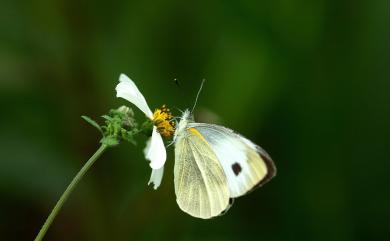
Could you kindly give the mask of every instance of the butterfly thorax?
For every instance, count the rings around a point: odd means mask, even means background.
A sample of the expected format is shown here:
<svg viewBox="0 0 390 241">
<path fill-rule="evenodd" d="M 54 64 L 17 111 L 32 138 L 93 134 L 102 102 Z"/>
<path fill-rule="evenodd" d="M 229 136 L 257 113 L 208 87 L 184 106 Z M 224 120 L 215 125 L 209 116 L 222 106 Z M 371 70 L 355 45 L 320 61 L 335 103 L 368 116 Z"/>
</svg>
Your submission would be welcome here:
<svg viewBox="0 0 390 241">
<path fill-rule="evenodd" d="M 188 124 L 188 123 L 193 122 L 193 119 L 189 110 L 187 110 L 189 109 L 185 110 L 180 118 L 180 120 L 176 126 L 176 129 L 174 135 L 174 142 L 176 141 L 177 137 L 181 136 L 187 128 Z"/>
</svg>

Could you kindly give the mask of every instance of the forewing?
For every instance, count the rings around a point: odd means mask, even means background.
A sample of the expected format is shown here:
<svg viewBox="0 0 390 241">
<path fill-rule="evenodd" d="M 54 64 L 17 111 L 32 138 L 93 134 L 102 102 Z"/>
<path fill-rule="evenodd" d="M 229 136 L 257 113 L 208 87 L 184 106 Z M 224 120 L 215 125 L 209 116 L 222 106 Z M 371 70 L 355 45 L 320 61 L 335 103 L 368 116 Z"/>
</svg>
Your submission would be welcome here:
<svg viewBox="0 0 390 241">
<path fill-rule="evenodd" d="M 175 145 L 175 161 L 174 174 L 175 190 L 178 206 L 185 212 L 195 217 L 206 219 L 219 215 L 229 206 L 229 190 L 226 177 L 222 167 L 217 158 L 207 142 L 195 129 L 191 128 L 185 131 L 185 134 L 177 139 Z"/>
<path fill-rule="evenodd" d="M 230 129 L 217 125 L 198 123 L 192 123 L 188 126 L 195 129 L 204 137 L 211 147 L 220 162 L 227 177 L 231 198 L 242 196 L 249 191 L 265 183 L 273 177 L 276 173 L 276 168 L 271 158 L 263 149 L 244 137 L 234 132 Z"/>
</svg>

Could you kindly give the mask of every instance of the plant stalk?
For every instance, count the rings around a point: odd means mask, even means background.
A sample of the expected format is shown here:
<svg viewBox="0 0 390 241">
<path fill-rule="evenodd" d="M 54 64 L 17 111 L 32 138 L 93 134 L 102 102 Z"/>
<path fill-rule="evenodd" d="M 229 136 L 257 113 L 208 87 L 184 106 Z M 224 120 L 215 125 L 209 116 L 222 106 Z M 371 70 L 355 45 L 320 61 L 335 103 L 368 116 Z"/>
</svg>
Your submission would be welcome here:
<svg viewBox="0 0 390 241">
<path fill-rule="evenodd" d="M 68 198 L 74 189 L 85 174 L 106 149 L 107 149 L 108 145 L 102 144 L 99 148 L 90 158 L 84 165 L 76 175 L 66 189 L 59 199 L 44 223 L 34 241 L 41 241 L 45 235 L 50 226 L 65 202 Z"/>
</svg>

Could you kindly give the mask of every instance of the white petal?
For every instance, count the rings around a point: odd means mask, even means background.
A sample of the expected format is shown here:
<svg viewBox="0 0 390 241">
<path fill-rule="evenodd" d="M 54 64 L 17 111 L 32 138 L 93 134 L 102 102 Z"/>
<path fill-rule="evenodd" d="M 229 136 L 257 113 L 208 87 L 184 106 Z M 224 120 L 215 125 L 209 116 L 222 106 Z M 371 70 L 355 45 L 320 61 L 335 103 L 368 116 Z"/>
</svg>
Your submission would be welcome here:
<svg viewBox="0 0 390 241">
<path fill-rule="evenodd" d="M 152 182 L 155 190 L 156 189 L 160 186 L 162 179 L 164 171 L 164 167 L 159 168 L 161 169 L 152 169 L 152 171 L 150 179 L 148 183 L 149 186 Z"/>
<path fill-rule="evenodd" d="M 146 159 L 151 161 L 150 164 L 151 168 L 156 169 L 160 169 L 165 164 L 166 158 L 166 150 L 161 136 L 157 131 L 157 129 L 154 125 L 152 136 L 150 140 L 150 143 L 147 144 L 147 146 L 144 151 L 145 153 L 145 157 Z"/>
<path fill-rule="evenodd" d="M 145 115 L 151 119 L 152 119 L 153 115 L 153 114 L 148 105 L 144 97 L 138 89 L 134 82 L 127 76 L 125 74 L 121 74 L 119 78 L 120 83 L 116 86 L 117 96 L 125 99 L 137 106 L 141 111 L 145 113 Z"/>
</svg>

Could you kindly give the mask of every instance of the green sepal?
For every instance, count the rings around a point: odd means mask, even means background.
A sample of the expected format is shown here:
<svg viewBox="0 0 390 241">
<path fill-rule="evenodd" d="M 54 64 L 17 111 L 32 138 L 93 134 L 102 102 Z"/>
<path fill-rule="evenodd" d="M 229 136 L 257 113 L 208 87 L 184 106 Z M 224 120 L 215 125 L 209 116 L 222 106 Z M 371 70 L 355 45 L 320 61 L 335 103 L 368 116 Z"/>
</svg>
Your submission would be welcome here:
<svg viewBox="0 0 390 241">
<path fill-rule="evenodd" d="M 103 134 L 103 131 L 98 123 L 89 117 L 84 115 L 82 115 L 81 118 L 85 120 L 88 123 L 97 129 Z"/>
<path fill-rule="evenodd" d="M 136 142 L 134 137 L 139 133 L 141 133 L 139 132 L 141 131 L 136 128 L 131 129 L 133 130 L 128 131 L 124 129 L 122 129 L 121 138 L 124 140 L 129 142 L 134 145 L 137 145 L 137 142 Z"/>
<path fill-rule="evenodd" d="M 111 121 L 112 119 L 112 117 L 107 115 L 103 115 L 102 118 L 108 121 Z"/>
</svg>

